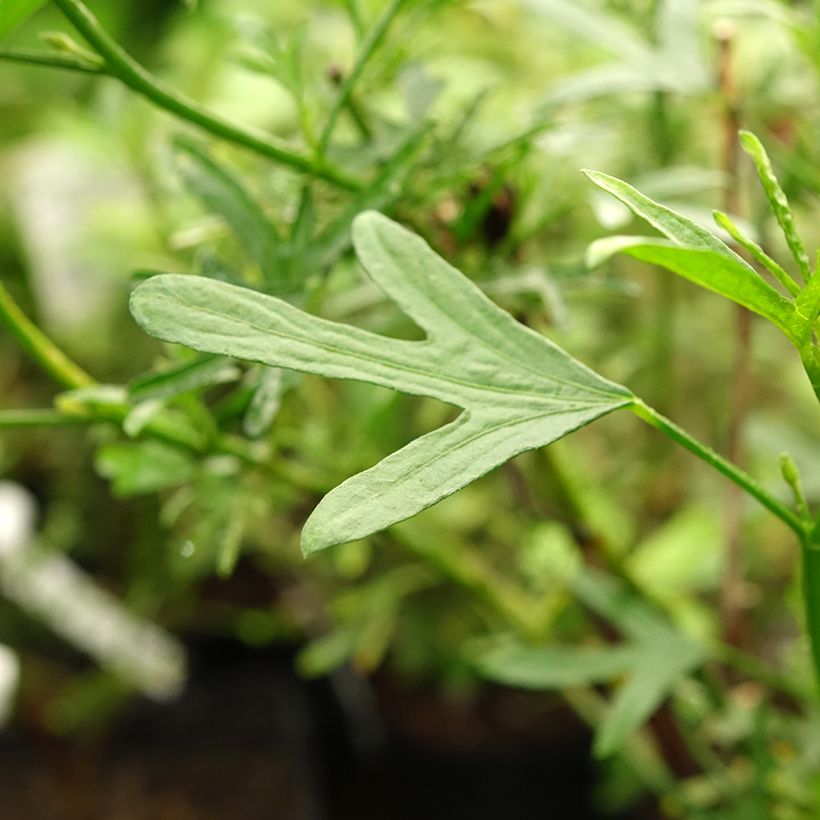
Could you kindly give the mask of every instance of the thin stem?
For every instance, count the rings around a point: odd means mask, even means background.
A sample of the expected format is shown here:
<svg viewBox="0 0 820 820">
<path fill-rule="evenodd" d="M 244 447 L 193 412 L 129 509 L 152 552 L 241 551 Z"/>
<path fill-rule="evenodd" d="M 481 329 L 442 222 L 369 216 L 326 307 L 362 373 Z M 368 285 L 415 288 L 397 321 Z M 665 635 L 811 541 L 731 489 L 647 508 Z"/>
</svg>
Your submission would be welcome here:
<svg viewBox="0 0 820 820">
<path fill-rule="evenodd" d="M 724 643 L 713 648 L 714 656 L 718 661 L 755 680 L 766 685 L 771 689 L 790 696 L 799 702 L 805 700 L 809 693 L 800 687 L 795 685 L 789 677 L 782 674 L 774 667 L 754 656 L 732 645 Z"/>
<path fill-rule="evenodd" d="M 84 73 L 100 75 L 108 75 L 107 70 L 101 66 L 96 66 L 88 62 L 75 57 L 54 54 L 47 52 L 31 50 L 0 49 L 0 61 L 10 62 L 51 68 L 55 68 Z"/>
<path fill-rule="evenodd" d="M 820 548 L 812 544 L 808 532 L 801 537 L 802 557 L 802 586 L 806 627 L 810 640 L 810 645 L 816 684 L 820 691 Z"/>
<path fill-rule="evenodd" d="M 344 0 L 344 4 L 348 14 L 351 23 L 358 38 L 361 38 L 364 34 L 364 27 L 360 10 L 358 0 Z"/>
<path fill-rule="evenodd" d="M 80 367 L 70 359 L 41 331 L 35 326 L 19 307 L 3 284 L 0 282 L 0 321 L 4 322 L 23 347 L 39 365 L 63 386 L 71 389 L 93 384 L 94 380 Z"/>
<path fill-rule="evenodd" d="M 343 110 L 348 107 L 352 92 L 366 65 L 375 53 L 385 37 L 390 26 L 406 0 L 393 0 L 382 16 L 371 31 L 363 44 L 359 55 L 351 71 L 342 83 L 335 102 L 319 140 L 318 151 L 319 157 L 323 158 L 326 152 L 339 117 Z M 68 0 L 58 0 L 58 2 L 65 2 Z"/>
<path fill-rule="evenodd" d="M 636 398 L 630 408 L 640 418 L 663 433 L 721 473 L 760 502 L 765 507 L 780 519 L 803 539 L 807 530 L 807 523 L 795 513 L 767 492 L 746 472 L 721 456 L 710 447 L 700 442 L 691 435 L 642 401 Z"/>
<path fill-rule="evenodd" d="M 236 125 L 225 119 L 201 109 L 197 104 L 178 93 L 167 88 L 128 54 L 102 27 L 99 22 L 80 0 L 53 0 L 77 30 L 105 61 L 108 72 L 159 107 L 213 135 L 233 143 L 306 174 L 311 174 L 343 189 L 355 191 L 361 188 L 360 183 L 322 161 L 318 162 L 272 141 L 267 136 Z"/>
<path fill-rule="evenodd" d="M 51 408 L 38 409 L 24 410 L 0 410 L 0 429 L 28 428 L 33 427 L 53 427 L 70 426 L 91 423 L 92 419 L 67 415 Z"/>
</svg>

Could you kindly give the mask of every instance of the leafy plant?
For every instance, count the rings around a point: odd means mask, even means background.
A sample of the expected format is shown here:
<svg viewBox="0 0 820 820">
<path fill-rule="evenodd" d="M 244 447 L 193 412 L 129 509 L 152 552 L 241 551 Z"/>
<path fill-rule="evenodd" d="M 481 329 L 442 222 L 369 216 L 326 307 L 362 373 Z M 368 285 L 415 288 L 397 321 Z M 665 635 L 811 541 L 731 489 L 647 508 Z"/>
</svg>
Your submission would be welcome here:
<svg viewBox="0 0 820 820">
<path fill-rule="evenodd" d="M 295 2 L 271 23 L 264 2 L 232 30 L 220 17 L 206 48 L 208 71 L 187 67 L 191 98 L 144 67 L 80 0 L 55 0 L 53 5 L 85 43 L 59 32 L 40 36 L 49 50 L 0 48 L 0 60 L 72 71 L 76 82 L 121 84 L 150 105 L 129 109 L 125 94 L 107 125 L 104 151 L 116 140 L 133 163 L 152 228 L 119 256 L 142 257 L 131 298 L 132 315 L 147 333 L 171 344 L 149 350 L 128 322 L 92 335 L 117 341 L 95 356 L 75 346 L 80 367 L 28 313 L 37 309 L 23 276 L 0 286 L 0 319 L 33 361 L 61 387 L 52 407 L 40 407 L 46 386 L 28 391 L 28 371 L 0 365 L 14 408 L 0 410 L 2 430 L 43 429 L 47 494 L 84 493 L 83 453 L 61 457 L 46 428 L 85 425 L 96 471 L 139 522 L 95 543 L 91 530 L 109 511 L 95 494 L 76 504 L 95 511 L 85 533 L 58 503 L 49 504 L 27 581 L 34 590 L 50 566 L 77 575 L 70 557 L 48 558 L 46 549 L 77 549 L 110 577 L 130 608 L 182 635 L 228 635 L 251 647 L 284 640 L 298 644 L 297 667 L 304 675 L 367 674 L 380 667 L 467 699 L 482 680 L 554 692 L 593 729 L 608 813 L 649 790 L 669 817 L 813 817 L 818 765 L 809 656 L 820 677 L 820 523 L 816 517 L 817 475 L 781 456 L 782 488 L 772 489 L 779 447 L 810 467 L 817 439 L 779 407 L 749 421 L 758 461 L 724 457 L 704 443 L 722 424 L 724 372 L 702 349 L 723 340 L 720 319 L 708 327 L 709 341 L 687 331 L 712 304 L 667 274 L 668 270 L 770 321 L 795 349 L 816 397 L 820 397 L 820 274 L 805 249 L 791 205 L 809 210 L 817 179 L 813 108 L 771 102 L 765 91 L 749 100 L 748 120 L 773 149 L 773 163 L 752 133 L 740 132 L 761 181 L 769 216 L 736 207 L 741 176 L 731 160 L 737 110 L 729 76 L 716 81 L 704 32 L 719 14 L 746 22 L 761 14 L 805 60 L 800 81 L 808 87 L 817 31 L 804 10 L 773 3 L 655 2 L 598 3 L 528 0 L 513 14 L 506 4 L 384 3 L 319 4 L 333 39 Z M 685 486 L 686 467 L 653 436 L 655 430 L 687 449 L 771 512 L 750 510 L 747 596 L 760 605 L 761 638 L 734 641 L 714 610 L 724 539 L 712 493 Z M 274 87 L 282 121 L 268 132 L 219 113 L 226 100 L 207 94 L 217 40 L 234 59 L 229 74 Z M 76 727 L 95 707 L 105 716 L 126 691 L 96 675 L 72 708 L 72 686 L 55 696 L 49 726 Z M 120 667 L 77 628 L 64 628 L 41 601 L 5 594 L 132 685 L 146 678 L 136 659 Z M 789 539 L 801 543 L 803 602 L 811 650 L 784 636 L 793 617 Z M 767 349 L 766 383 L 794 399 L 784 356 Z M 0 37 L 22 23 L 41 4 L 0 2 Z M 649 222 L 663 237 L 614 236 L 588 240 L 627 222 L 631 213 Z M 714 169 L 714 100 L 723 104 L 724 165 Z M 720 191 L 725 212 L 713 213 L 722 239 L 705 227 L 703 203 Z M 593 194 L 574 170 L 583 164 L 611 168 L 635 184 L 592 170 Z M 152 108 L 169 116 L 173 132 L 153 141 Z M 625 282 L 608 262 L 618 255 L 641 264 Z M 13 471 L 22 446 L 8 436 L 0 467 Z M 555 23 L 573 35 L 555 49 L 542 48 Z M 789 260 L 781 265 L 767 229 L 778 225 Z M 735 68 L 725 36 L 716 62 Z M 568 441 L 569 434 L 606 415 L 608 421 Z M 651 428 L 628 432 L 628 418 L 626 409 Z M 182 675 L 181 655 L 174 646 L 174 688 Z M 675 389 L 696 391 L 697 401 L 679 401 Z M 516 124 L 522 102 L 530 112 L 521 131 Z M 0 587 L 15 567 L 0 561 Z M 590 67 L 597 50 L 611 62 Z"/>
</svg>

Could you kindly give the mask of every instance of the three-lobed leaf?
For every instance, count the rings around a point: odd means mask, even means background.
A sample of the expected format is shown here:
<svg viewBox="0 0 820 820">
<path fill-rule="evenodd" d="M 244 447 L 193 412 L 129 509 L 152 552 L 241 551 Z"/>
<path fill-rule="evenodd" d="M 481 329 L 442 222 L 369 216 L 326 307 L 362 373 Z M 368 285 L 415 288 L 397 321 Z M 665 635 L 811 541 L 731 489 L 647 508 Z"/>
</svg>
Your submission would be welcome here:
<svg viewBox="0 0 820 820">
<path fill-rule="evenodd" d="M 366 536 L 418 513 L 522 452 L 545 445 L 611 411 L 632 404 L 634 396 L 627 389 L 597 375 L 547 339 L 515 321 L 415 235 L 380 214 L 369 211 L 357 217 L 353 230 L 355 250 L 367 274 L 426 334 L 426 340 L 415 342 L 393 339 L 310 315 L 278 299 L 223 283 L 190 276 L 168 275 L 154 277 L 137 288 L 132 297 L 132 315 L 151 335 L 203 351 L 336 378 L 365 381 L 409 393 L 432 397 L 464 409 L 454 422 L 417 439 L 368 470 L 345 481 L 322 500 L 303 528 L 302 545 L 305 554 Z"/>
</svg>

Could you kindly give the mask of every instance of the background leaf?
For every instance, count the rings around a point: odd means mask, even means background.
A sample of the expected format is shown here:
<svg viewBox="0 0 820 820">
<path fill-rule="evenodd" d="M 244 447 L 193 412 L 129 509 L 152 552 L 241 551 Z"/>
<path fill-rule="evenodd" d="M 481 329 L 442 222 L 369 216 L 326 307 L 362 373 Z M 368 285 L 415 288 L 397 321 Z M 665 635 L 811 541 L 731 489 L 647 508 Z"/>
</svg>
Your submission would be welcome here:
<svg viewBox="0 0 820 820">
<path fill-rule="evenodd" d="M 43 6 L 45 5 L 46 0 L 3 0 L 0 4 L 0 41 L 5 37 Z"/>
</svg>

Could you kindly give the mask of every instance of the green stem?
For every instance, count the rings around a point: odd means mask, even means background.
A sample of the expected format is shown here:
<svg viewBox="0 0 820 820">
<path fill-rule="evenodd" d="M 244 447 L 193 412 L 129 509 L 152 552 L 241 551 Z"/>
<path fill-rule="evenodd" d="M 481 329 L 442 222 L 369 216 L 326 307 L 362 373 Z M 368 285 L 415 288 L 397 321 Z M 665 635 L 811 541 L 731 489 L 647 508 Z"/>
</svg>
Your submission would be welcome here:
<svg viewBox="0 0 820 820">
<path fill-rule="evenodd" d="M 344 0 L 344 4 L 346 8 L 350 21 L 356 33 L 357 37 L 361 38 L 364 34 L 364 27 L 359 7 L 358 0 Z"/>
<path fill-rule="evenodd" d="M 19 410 L 6 410 L 0 411 L 0 429 L 39 427 L 52 427 L 69 426 L 89 423 L 92 419 L 67 415 L 52 409 L 47 408 L 43 409 Z"/>
<path fill-rule="evenodd" d="M 313 175 L 346 190 L 356 191 L 361 188 L 360 183 L 334 168 L 279 145 L 264 135 L 236 125 L 227 120 L 204 110 L 182 95 L 163 86 L 161 82 L 134 60 L 102 27 L 99 22 L 80 0 L 53 0 L 77 30 L 105 61 L 108 72 L 159 107 L 215 136 L 236 144 L 303 173 Z"/>
<path fill-rule="evenodd" d="M 382 42 L 391 24 L 406 0 L 393 0 L 369 34 L 362 46 L 360 53 L 352 70 L 344 80 L 341 86 L 335 102 L 319 140 L 318 151 L 319 157 L 323 158 L 326 153 L 332 135 L 341 112 L 348 107 L 352 92 L 365 67 Z M 58 0 L 58 2 L 65 2 L 74 0 Z"/>
<path fill-rule="evenodd" d="M 42 67 L 55 68 L 85 73 L 101 75 L 109 74 L 104 68 L 74 57 L 59 55 L 33 50 L 22 50 L 0 49 L 0 61 L 18 63 Z"/>
<path fill-rule="evenodd" d="M 37 328 L 18 306 L 4 285 L 0 282 L 0 321 L 4 322 L 23 347 L 39 365 L 63 386 L 71 389 L 93 384 L 94 380 L 81 368 L 67 357 L 45 334 Z"/>
<path fill-rule="evenodd" d="M 631 407 L 634 413 L 643 420 L 663 433 L 694 454 L 721 473 L 756 499 L 765 507 L 779 518 L 803 539 L 807 531 L 807 525 L 798 515 L 768 493 L 750 476 L 744 471 L 725 459 L 710 447 L 701 443 L 681 428 L 636 397 Z"/>
<path fill-rule="evenodd" d="M 810 646 L 817 685 L 820 690 L 820 547 L 811 543 L 810 535 L 806 534 L 801 538 L 802 556 L 802 586 L 806 624 L 806 628 L 810 639 Z"/>
<path fill-rule="evenodd" d="M 715 647 L 713 651 L 715 658 L 722 663 L 727 665 L 739 672 L 765 685 L 771 689 L 788 695 L 799 702 L 805 700 L 808 694 L 806 690 L 798 686 L 787 676 L 782 674 L 775 668 L 754 656 L 727 643 L 722 643 Z"/>
</svg>

